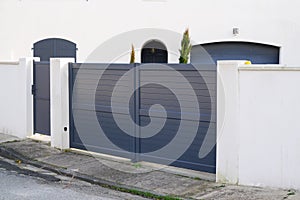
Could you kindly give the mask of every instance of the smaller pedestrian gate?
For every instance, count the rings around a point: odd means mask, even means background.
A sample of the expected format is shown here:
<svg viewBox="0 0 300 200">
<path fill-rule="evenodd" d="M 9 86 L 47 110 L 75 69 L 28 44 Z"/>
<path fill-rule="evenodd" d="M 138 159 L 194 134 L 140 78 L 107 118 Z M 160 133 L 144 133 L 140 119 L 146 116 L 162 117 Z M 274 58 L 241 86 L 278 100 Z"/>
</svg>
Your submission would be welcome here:
<svg viewBox="0 0 300 200">
<path fill-rule="evenodd" d="M 48 38 L 39 41 L 33 44 L 33 53 L 34 57 L 39 57 L 41 62 L 34 62 L 33 74 L 33 78 L 32 93 L 34 97 L 34 133 L 38 133 L 46 135 L 50 135 L 50 58 L 54 58 L 71 57 L 76 60 L 76 50 L 77 52 L 76 44 L 70 41 L 64 39 L 58 38 Z"/>
<path fill-rule="evenodd" d="M 32 92 L 34 99 L 34 133 L 38 133 L 46 135 L 50 135 L 50 63 L 48 62 L 34 62 L 33 69 L 33 79 Z"/>
<path fill-rule="evenodd" d="M 199 66 L 175 64 L 77 64 L 69 64 L 71 120 L 70 131 L 70 147 L 77 148 L 129 158 L 136 161 L 149 161 L 174 166 L 215 173 L 216 157 L 216 66 Z"/>
</svg>

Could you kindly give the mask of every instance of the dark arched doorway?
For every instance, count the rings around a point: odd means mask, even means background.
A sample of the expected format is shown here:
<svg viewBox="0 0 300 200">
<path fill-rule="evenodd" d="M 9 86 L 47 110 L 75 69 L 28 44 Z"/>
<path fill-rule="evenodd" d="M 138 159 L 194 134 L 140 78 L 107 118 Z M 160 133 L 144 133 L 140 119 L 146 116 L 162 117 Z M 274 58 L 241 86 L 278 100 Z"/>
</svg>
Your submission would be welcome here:
<svg viewBox="0 0 300 200">
<path fill-rule="evenodd" d="M 147 42 L 146 43 L 143 47 L 141 53 L 141 63 L 167 63 L 168 61 L 168 54 L 166 46 L 161 42 L 157 40 L 151 40 Z"/>
</svg>

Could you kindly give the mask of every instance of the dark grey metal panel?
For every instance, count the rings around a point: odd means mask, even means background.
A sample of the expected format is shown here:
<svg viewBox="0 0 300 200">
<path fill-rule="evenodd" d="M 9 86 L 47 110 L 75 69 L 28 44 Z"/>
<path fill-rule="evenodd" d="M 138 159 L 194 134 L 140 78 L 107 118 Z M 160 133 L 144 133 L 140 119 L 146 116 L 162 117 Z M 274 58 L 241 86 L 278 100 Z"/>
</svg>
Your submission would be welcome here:
<svg viewBox="0 0 300 200">
<path fill-rule="evenodd" d="M 242 42 L 219 42 L 215 43 L 211 43 L 193 46 L 191 53 L 191 63 L 204 63 L 209 64 L 215 63 L 216 65 L 217 60 L 250 60 L 254 64 L 279 64 L 279 58 L 280 48 L 275 46 L 262 44 L 258 43 Z"/>
<path fill-rule="evenodd" d="M 71 147 L 80 148 L 130 158 L 136 160 L 144 160 L 159 163 L 163 163 L 171 158 L 164 156 L 147 156 L 143 153 L 153 151 L 162 147 L 173 139 L 180 123 L 185 120 L 189 125 L 196 117 L 200 111 L 200 121 L 196 136 L 188 148 L 172 165 L 187 168 L 215 173 L 216 157 L 215 139 L 216 129 L 216 67 L 205 65 L 197 66 L 198 72 L 193 65 L 171 64 L 169 66 L 184 76 L 191 87 L 188 87 L 176 77 L 172 76 L 167 72 L 162 73 L 161 69 L 154 66 L 148 65 L 143 66 L 140 71 L 136 69 L 134 75 L 125 75 L 128 70 L 133 69 L 134 65 L 124 64 L 115 64 L 111 65 L 105 64 L 71 64 L 70 67 L 71 74 L 72 98 L 71 110 L 73 113 L 72 117 L 76 116 L 76 123 L 72 122 L 70 142 L 71 140 Z M 140 126 L 144 126 L 150 123 L 149 111 L 150 107 L 155 104 L 161 105 L 167 114 L 166 123 L 159 133 L 150 138 L 140 138 L 138 134 L 144 135 L 146 132 L 140 132 L 133 127 L 128 123 L 128 119 L 132 119 Z M 206 145 L 212 145 L 211 150 L 208 155 L 203 158 L 199 158 L 198 154 L 201 146 L 207 134 L 212 134 Z M 132 89 L 135 83 L 141 87 L 133 94 L 129 103 L 124 99 Z M 173 88 L 182 96 L 181 101 L 187 104 L 183 113 L 176 95 L 171 90 Z M 161 116 L 162 110 L 158 109 L 151 112 L 152 118 L 160 120 Z M 95 128 L 92 119 L 95 114 L 103 132 L 99 132 L 99 129 Z M 112 99 L 112 93 L 117 84 L 121 89 L 117 96 Z M 120 129 L 119 125 L 134 132 L 134 136 L 129 135 Z M 161 81 L 162 85 L 156 84 L 145 84 L 154 80 Z M 201 108 L 199 112 L 195 109 L 195 103 L 198 103 Z M 184 127 L 187 131 L 186 134 L 190 134 L 188 125 Z M 196 102 L 194 102 L 192 92 L 196 95 Z M 83 128 L 83 132 L 78 133 L 79 127 Z M 109 139 L 113 144 L 103 142 Z M 111 107 L 113 102 L 115 106 L 113 111 Z M 169 87 L 162 86 L 164 83 L 169 85 Z M 187 139 L 183 137 L 179 140 L 183 141 Z M 115 118 L 119 119 L 117 125 Z M 91 96 L 94 101 L 91 104 Z M 123 81 L 118 82 L 121 77 Z"/>
<path fill-rule="evenodd" d="M 70 141 L 71 147 L 79 148 L 104 153 L 120 156 L 132 159 L 134 158 L 134 140 L 124 133 L 117 125 L 114 117 L 117 117 L 122 125 L 128 129 L 132 128 L 128 121 L 130 117 L 124 108 L 126 108 L 131 105 L 126 104 L 122 95 L 114 100 L 111 99 L 113 90 L 117 84 L 116 82 L 122 77 L 126 77 L 119 83 L 125 92 L 129 91 L 130 84 L 132 83 L 132 80 L 124 75 L 128 70 L 134 67 L 134 65 L 129 65 L 112 64 L 108 66 L 108 64 L 71 64 L 72 90 L 72 94 L 70 94 L 72 98 L 71 106 L 73 128 L 71 128 L 71 134 Z M 111 105 L 112 103 L 116 103 L 119 107 L 113 116 Z M 101 126 L 101 130 L 98 129 L 93 120 L 96 115 L 97 123 Z M 110 143 L 104 141 L 114 141 Z"/>
<path fill-rule="evenodd" d="M 58 38 L 48 38 L 34 43 L 34 48 L 33 46 L 34 53 L 34 57 L 40 57 L 40 61 L 50 61 L 51 56 L 52 57 L 70 57 L 75 58 L 75 62 L 76 60 L 76 44 L 70 41 Z"/>
<path fill-rule="evenodd" d="M 197 134 L 193 141 L 186 151 L 174 162 L 170 165 L 185 168 L 202 171 L 213 173 L 215 173 L 216 161 L 216 146 L 214 145 L 216 141 L 215 135 L 208 142 L 213 144 L 213 147 L 207 156 L 203 158 L 199 158 L 199 152 L 200 148 L 203 143 L 206 133 L 215 133 L 216 128 L 215 123 L 209 127 L 209 122 L 200 122 Z M 165 145 L 168 141 L 170 137 L 178 131 L 177 128 L 180 122 L 180 119 L 172 119 L 168 118 L 169 124 L 165 126 L 159 134 L 162 136 L 159 138 L 155 138 L 155 140 L 147 140 L 141 139 L 141 145 L 142 151 L 151 151 L 153 147 L 154 149 Z M 142 154 L 140 159 L 142 160 L 159 163 L 164 163 L 170 158 L 166 157 L 162 157 L 146 156 Z M 149 121 L 149 117 L 142 117 L 141 122 L 147 124 Z M 176 139 L 184 141 L 185 137 L 178 138 L 178 135 Z M 175 147 L 180 148 L 180 143 Z M 185 135 L 191 134 L 187 131 Z M 185 130 L 189 130 L 188 127 L 185 127 Z M 212 129 L 209 132 L 208 129 Z"/>
<path fill-rule="evenodd" d="M 50 135 L 50 63 L 48 62 L 35 62 L 34 65 L 34 86 L 33 90 L 34 94 L 34 132 L 37 133 L 48 135 Z"/>
<path fill-rule="evenodd" d="M 149 115 L 149 110 L 152 105 L 160 104 L 167 113 L 167 118 L 163 129 L 153 137 L 140 140 L 140 145 L 141 153 L 151 151 L 157 148 L 160 148 L 169 143 L 176 135 L 176 140 L 183 141 L 187 139 L 184 137 L 178 139 L 177 133 L 180 123 L 185 121 L 189 124 L 200 112 L 200 123 L 196 137 L 188 148 L 172 165 L 174 166 L 215 173 L 216 157 L 215 139 L 216 129 L 215 125 L 216 119 L 216 67 L 212 66 L 206 67 L 199 66 L 186 70 L 185 69 L 194 66 L 188 65 L 174 65 L 169 65 L 174 70 L 181 73 L 174 77 L 174 73 L 164 73 L 160 70 L 153 71 L 150 67 L 141 71 L 140 75 L 141 85 L 143 85 L 140 90 L 140 125 L 144 126 L 151 122 Z M 209 154 L 203 158 L 199 158 L 199 151 L 204 139 L 207 134 L 211 134 L 210 139 L 205 145 L 211 146 L 211 150 Z M 167 157 L 142 154 L 140 156 L 141 160 L 162 163 L 171 158 Z M 156 110 L 151 112 L 152 120 L 161 116 L 162 110 Z M 160 85 L 150 84 L 146 85 L 143 84 L 156 80 L 163 84 L 168 84 L 167 88 Z M 181 103 L 186 103 L 185 107 L 179 105 L 178 97 L 171 91 L 176 91 L 180 96 Z M 183 127 L 186 137 L 189 133 L 190 127 Z M 192 96 L 197 95 L 197 101 L 194 103 Z M 185 143 L 176 143 L 178 148 Z M 201 109 L 197 110 L 195 105 L 199 105 Z M 185 79 L 179 79 L 179 75 L 185 77 Z M 185 108 L 186 113 L 181 110 Z M 141 131 L 141 135 L 146 134 Z"/>
</svg>

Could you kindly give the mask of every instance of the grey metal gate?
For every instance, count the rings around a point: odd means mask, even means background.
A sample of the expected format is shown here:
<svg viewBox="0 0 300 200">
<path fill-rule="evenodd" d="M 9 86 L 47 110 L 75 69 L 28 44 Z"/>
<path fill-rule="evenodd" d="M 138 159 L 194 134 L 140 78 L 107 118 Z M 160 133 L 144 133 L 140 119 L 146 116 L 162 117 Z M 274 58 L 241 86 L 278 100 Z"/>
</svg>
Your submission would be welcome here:
<svg viewBox="0 0 300 200">
<path fill-rule="evenodd" d="M 33 53 L 34 57 L 39 57 L 41 62 L 42 61 L 46 61 L 50 62 L 50 58 L 60 57 L 58 58 L 66 57 L 70 57 L 74 58 L 76 63 L 76 50 L 77 52 L 76 44 L 70 41 L 64 39 L 58 38 L 48 38 L 39 41 L 33 44 Z"/>
<path fill-rule="evenodd" d="M 38 133 L 48 135 L 50 135 L 50 63 L 48 62 L 34 62 L 33 73 L 33 80 L 34 84 L 32 86 L 32 93 L 34 97 L 34 133 Z"/>
<path fill-rule="evenodd" d="M 126 157 L 136 161 L 148 161 L 180 167 L 215 173 L 216 157 L 216 66 L 199 66 L 175 64 L 167 64 L 163 67 L 158 64 L 70 64 L 70 115 L 71 119 L 70 132 L 70 143 L 71 147 Z"/>
</svg>

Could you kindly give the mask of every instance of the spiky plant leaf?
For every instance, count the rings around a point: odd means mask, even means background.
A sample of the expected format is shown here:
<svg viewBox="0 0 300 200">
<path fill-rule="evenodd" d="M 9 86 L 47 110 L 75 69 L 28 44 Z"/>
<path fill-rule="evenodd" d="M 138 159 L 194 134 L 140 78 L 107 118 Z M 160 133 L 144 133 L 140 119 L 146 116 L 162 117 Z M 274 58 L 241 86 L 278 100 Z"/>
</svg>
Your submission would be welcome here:
<svg viewBox="0 0 300 200">
<path fill-rule="evenodd" d="M 133 44 L 132 45 L 132 46 L 130 58 L 130 64 L 135 63 L 135 52 Z"/>
<path fill-rule="evenodd" d="M 184 63 L 186 64 L 188 62 L 190 53 L 191 51 L 192 46 L 190 41 L 189 30 L 190 29 L 186 29 L 183 35 L 183 37 L 181 41 L 181 49 L 179 49 L 180 55 L 179 61 L 180 63 Z"/>
</svg>

